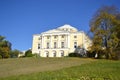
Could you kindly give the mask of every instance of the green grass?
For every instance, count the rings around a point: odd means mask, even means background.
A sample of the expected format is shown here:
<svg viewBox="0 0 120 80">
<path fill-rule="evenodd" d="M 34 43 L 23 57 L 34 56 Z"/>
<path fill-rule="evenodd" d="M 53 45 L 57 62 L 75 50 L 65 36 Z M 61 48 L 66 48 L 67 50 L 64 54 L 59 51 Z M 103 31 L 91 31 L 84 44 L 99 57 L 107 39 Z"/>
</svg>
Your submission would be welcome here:
<svg viewBox="0 0 120 80">
<path fill-rule="evenodd" d="M 26 58 L 24 59 L 12 59 L 0 61 L 0 63 L 2 63 L 1 67 L 0 65 L 0 73 L 1 71 L 2 65 L 4 65 L 3 70 L 3 75 L 7 75 L 5 76 L 0 75 L 0 80 L 120 80 L 120 61 L 104 60 L 98 60 L 90 59 L 84 58 L 86 59 L 76 58 Z M 6 71 L 7 73 L 7 70 L 10 71 L 14 72 L 14 70 L 16 74 L 13 73 L 9 74 L 9 75 L 4 72 L 5 66 L 9 66 L 9 67 Z M 16 62 L 17 66 L 12 68 L 14 69 L 12 70 L 11 71 L 12 67 L 10 65 L 10 64 L 8 65 L 7 63 L 14 63 L 14 66 Z M 28 70 L 27 72 L 26 68 L 24 67 L 28 67 Z M 18 71 L 17 70 L 17 68 L 16 68 L 17 67 L 18 67 Z M 20 72 L 19 74 L 16 72 L 19 72 Z M 20 65 L 21 63 L 21 67 Z M 21 68 L 22 67 L 24 68 Z M 33 70 L 30 70 L 31 69 Z"/>
</svg>

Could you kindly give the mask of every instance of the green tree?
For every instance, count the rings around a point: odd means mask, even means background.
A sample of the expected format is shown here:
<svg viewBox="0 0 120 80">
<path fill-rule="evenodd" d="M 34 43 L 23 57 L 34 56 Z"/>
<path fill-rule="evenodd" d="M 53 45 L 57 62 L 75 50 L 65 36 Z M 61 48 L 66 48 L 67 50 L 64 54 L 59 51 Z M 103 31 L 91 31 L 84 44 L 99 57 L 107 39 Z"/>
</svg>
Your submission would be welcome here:
<svg viewBox="0 0 120 80">
<path fill-rule="evenodd" d="M 112 6 L 104 6 L 99 9 L 98 10 L 93 17 L 90 22 L 90 29 L 93 34 L 93 45 L 91 47 L 91 51 L 93 51 L 97 53 L 97 54 L 101 54 L 101 50 L 103 52 L 104 50 L 106 54 L 106 58 L 111 58 L 112 56 L 113 50 L 117 47 L 119 42 L 119 38 L 117 36 L 118 32 L 114 29 L 118 28 L 119 22 L 120 22 L 119 19 L 118 20 L 116 16 L 119 14 L 120 14 L 118 9 L 116 7 Z"/>
<path fill-rule="evenodd" d="M 27 50 L 25 53 L 25 57 L 32 57 L 33 55 L 31 49 Z"/>
<path fill-rule="evenodd" d="M 5 37 L 0 35 L 0 55 L 2 58 L 6 58 L 10 57 L 9 53 L 11 49 L 11 43 L 9 41 L 5 40 Z"/>
<path fill-rule="evenodd" d="M 10 53 L 11 58 L 17 58 L 18 56 L 21 52 L 20 51 L 15 49 L 16 50 L 11 50 Z"/>
</svg>

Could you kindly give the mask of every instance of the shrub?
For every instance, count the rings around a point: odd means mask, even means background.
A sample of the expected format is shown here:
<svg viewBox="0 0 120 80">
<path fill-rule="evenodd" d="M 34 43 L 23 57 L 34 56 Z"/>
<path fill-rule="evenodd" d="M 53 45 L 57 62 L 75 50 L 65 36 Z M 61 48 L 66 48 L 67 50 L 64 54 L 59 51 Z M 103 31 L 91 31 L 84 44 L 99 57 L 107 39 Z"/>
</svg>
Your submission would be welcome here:
<svg viewBox="0 0 120 80">
<path fill-rule="evenodd" d="M 0 59 L 2 59 L 2 56 L 0 54 Z"/>
<path fill-rule="evenodd" d="M 77 53 L 69 53 L 69 55 L 67 56 L 72 57 L 77 57 Z"/>
<path fill-rule="evenodd" d="M 87 51 L 87 56 L 91 58 L 95 57 L 95 52 Z"/>
<path fill-rule="evenodd" d="M 35 55 L 33 55 L 31 50 L 27 50 L 25 53 L 25 57 L 33 57 Z"/>
<path fill-rule="evenodd" d="M 114 51 L 114 54 L 112 54 L 112 59 L 116 60 L 120 60 L 120 46 L 118 49 L 117 47 Z"/>
</svg>

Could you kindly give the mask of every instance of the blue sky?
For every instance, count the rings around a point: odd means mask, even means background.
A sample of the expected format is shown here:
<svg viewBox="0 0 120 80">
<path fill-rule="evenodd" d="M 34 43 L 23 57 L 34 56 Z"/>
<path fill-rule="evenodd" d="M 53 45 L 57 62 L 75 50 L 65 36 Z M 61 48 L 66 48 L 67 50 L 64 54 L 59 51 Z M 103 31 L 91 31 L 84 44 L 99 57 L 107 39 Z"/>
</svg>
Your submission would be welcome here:
<svg viewBox="0 0 120 80">
<path fill-rule="evenodd" d="M 1 35 L 5 36 L 7 40 L 9 40 L 12 44 L 12 49 L 16 49 L 21 50 L 21 51 L 26 50 L 32 47 L 32 40 L 33 34 L 38 34 L 45 31 L 56 28 L 65 24 L 70 24 L 70 25 L 75 27 L 86 32 L 90 31 L 89 30 L 89 22 L 92 17 L 97 10 L 99 8 L 104 5 L 111 6 L 109 5 L 114 5 L 119 8 L 120 8 L 120 0 L 0 0 L 0 35 Z"/>
</svg>

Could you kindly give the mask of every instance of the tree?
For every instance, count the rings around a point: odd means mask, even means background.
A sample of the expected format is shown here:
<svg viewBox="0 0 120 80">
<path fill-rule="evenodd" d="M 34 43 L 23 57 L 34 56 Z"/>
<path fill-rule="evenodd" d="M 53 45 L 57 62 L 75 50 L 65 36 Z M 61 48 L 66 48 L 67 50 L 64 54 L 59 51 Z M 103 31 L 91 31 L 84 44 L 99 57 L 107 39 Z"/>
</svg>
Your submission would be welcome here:
<svg viewBox="0 0 120 80">
<path fill-rule="evenodd" d="M 27 50 L 25 53 L 25 57 L 32 57 L 33 55 L 31 49 Z"/>
<path fill-rule="evenodd" d="M 10 57 L 9 53 L 11 49 L 11 43 L 9 41 L 5 40 L 5 37 L 0 35 L 0 55 L 2 58 L 6 58 Z"/>
<path fill-rule="evenodd" d="M 93 45 L 91 46 L 91 50 L 95 52 L 97 53 L 95 54 L 100 54 L 102 50 L 102 53 L 104 50 L 106 54 L 106 58 L 111 58 L 112 56 L 113 50 L 118 46 L 119 40 L 118 35 L 117 37 L 118 32 L 114 29 L 118 28 L 119 23 L 120 25 L 120 21 L 118 18 L 117 20 L 117 15 L 120 14 L 118 9 L 116 7 L 112 6 L 104 6 L 99 9 L 98 10 L 91 20 L 90 23 L 90 29 L 93 34 Z"/>
<path fill-rule="evenodd" d="M 10 53 L 11 58 L 17 58 L 18 56 L 21 52 L 20 51 L 15 49 L 16 50 L 11 50 Z"/>
</svg>

